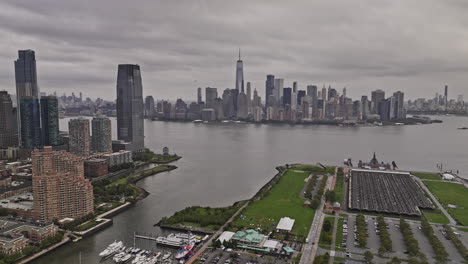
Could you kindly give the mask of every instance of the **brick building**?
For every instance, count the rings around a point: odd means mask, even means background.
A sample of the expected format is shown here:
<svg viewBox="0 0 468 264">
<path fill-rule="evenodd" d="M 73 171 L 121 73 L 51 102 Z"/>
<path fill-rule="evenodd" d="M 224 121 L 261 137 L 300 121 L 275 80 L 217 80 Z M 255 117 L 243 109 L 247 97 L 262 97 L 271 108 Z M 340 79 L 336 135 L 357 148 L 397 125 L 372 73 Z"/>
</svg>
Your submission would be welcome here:
<svg viewBox="0 0 468 264">
<path fill-rule="evenodd" d="M 93 188 L 90 182 L 84 176 L 83 160 L 79 157 L 64 151 L 53 151 L 51 147 L 44 147 L 43 151 L 35 149 L 32 153 L 32 171 L 34 203 L 33 207 L 36 220 L 59 220 L 65 218 L 79 218 L 94 212 L 94 205 Z"/>
</svg>

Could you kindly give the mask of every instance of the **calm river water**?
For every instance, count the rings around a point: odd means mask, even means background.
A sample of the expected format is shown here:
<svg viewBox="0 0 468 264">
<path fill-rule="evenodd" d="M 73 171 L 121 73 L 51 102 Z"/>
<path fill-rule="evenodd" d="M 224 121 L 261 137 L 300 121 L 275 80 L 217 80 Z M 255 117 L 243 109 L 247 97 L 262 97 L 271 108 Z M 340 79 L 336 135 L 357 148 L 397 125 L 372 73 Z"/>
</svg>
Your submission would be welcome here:
<svg viewBox="0 0 468 264">
<path fill-rule="evenodd" d="M 82 256 L 82 263 L 99 263 L 98 253 L 115 239 L 125 241 L 128 245 L 133 244 L 133 233 L 137 232 L 155 235 L 162 233 L 158 228 L 152 226 L 162 217 L 171 215 L 176 211 L 192 205 L 217 206 L 225 206 L 240 200 L 249 198 L 275 174 L 275 166 L 282 164 L 295 162 L 332 164 L 337 165 L 342 164 L 344 158 L 369 160 L 375 151 L 379 160 L 396 162 L 400 169 L 435 171 L 437 163 L 443 163 L 446 168 L 460 170 L 460 174 L 468 177 L 468 130 L 456 130 L 461 126 L 468 126 L 468 117 L 440 117 L 445 123 L 439 124 L 412 126 L 366 127 L 307 126 L 238 124 L 204 124 L 145 121 L 146 146 L 160 153 L 165 145 L 173 152 L 184 157 L 175 163 L 179 168 L 171 172 L 151 176 L 138 183 L 150 193 L 147 198 L 139 202 L 133 207 L 115 217 L 113 226 L 78 242 L 67 245 L 33 263 L 41 264 L 78 263 L 80 251 Z M 60 120 L 61 130 L 67 130 L 68 119 Z M 154 247 L 149 242 L 140 242 L 139 246 Z"/>
</svg>

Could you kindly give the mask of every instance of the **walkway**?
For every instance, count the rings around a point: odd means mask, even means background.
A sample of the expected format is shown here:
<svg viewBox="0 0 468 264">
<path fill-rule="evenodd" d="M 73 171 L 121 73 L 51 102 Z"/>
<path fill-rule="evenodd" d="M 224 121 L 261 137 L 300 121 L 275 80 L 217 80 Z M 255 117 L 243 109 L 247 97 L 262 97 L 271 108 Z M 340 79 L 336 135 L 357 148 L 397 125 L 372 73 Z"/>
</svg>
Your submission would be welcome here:
<svg viewBox="0 0 468 264">
<path fill-rule="evenodd" d="M 24 264 L 36 259 L 37 258 L 52 251 L 57 248 L 69 242 L 70 240 L 70 239 L 66 233 L 64 236 L 64 237 L 61 242 L 55 244 L 47 248 L 42 250 L 35 254 L 19 261 L 18 264 Z"/>
<path fill-rule="evenodd" d="M 426 186 L 423 182 L 422 180 L 417 177 L 413 177 L 425 191 L 431 198 L 444 215 L 449 219 L 449 225 L 453 226 L 457 225 L 457 223 L 453 218 L 445 209 L 440 203 L 438 200 Z"/>
</svg>

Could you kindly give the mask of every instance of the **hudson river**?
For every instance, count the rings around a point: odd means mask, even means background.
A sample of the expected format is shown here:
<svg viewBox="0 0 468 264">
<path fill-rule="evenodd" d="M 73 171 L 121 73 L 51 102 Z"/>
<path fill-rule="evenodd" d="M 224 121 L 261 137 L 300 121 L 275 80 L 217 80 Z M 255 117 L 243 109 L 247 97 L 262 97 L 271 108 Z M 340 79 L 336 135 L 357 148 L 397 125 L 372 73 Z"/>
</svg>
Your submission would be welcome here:
<svg viewBox="0 0 468 264">
<path fill-rule="evenodd" d="M 133 233 L 137 232 L 157 235 L 162 232 L 153 225 L 162 217 L 171 215 L 176 211 L 192 205 L 213 206 L 227 206 L 239 200 L 250 198 L 265 183 L 275 174 L 275 166 L 295 162 L 341 165 L 345 158 L 351 157 L 356 165 L 358 160 L 369 161 L 375 151 L 379 161 L 396 162 L 400 169 L 436 171 L 436 163 L 443 163 L 444 168 L 459 170 L 461 175 L 468 177 L 468 130 L 457 130 L 462 126 L 468 126 L 468 117 L 438 117 L 445 122 L 441 124 L 406 126 L 370 127 L 307 126 L 239 124 L 204 124 L 145 121 L 146 146 L 155 152 L 162 152 L 163 146 L 168 146 L 171 151 L 183 157 L 175 163 L 179 168 L 173 171 L 152 176 L 140 181 L 139 185 L 148 191 L 150 195 L 129 209 L 114 217 L 114 222 L 112 226 L 94 235 L 75 243 L 69 244 L 34 262 L 44 264 L 78 263 L 80 251 L 83 263 L 99 263 L 98 253 L 115 240 L 123 240 L 128 246 L 133 245 Z M 61 130 L 68 130 L 67 119 L 61 119 L 60 126 Z M 138 245 L 142 247 L 155 247 L 151 243 L 139 241 Z M 115 137 L 115 119 L 113 119 L 113 132 Z M 104 263 L 113 263 L 110 259 Z"/>
</svg>

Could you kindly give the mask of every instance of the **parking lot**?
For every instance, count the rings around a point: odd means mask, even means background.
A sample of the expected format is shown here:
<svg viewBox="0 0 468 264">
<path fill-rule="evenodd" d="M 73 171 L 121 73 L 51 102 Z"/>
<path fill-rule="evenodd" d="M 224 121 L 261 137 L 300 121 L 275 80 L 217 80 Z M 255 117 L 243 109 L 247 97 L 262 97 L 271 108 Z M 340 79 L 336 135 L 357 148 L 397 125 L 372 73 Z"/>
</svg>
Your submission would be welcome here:
<svg viewBox="0 0 468 264">
<path fill-rule="evenodd" d="M 229 252 L 221 250 L 216 250 L 212 251 L 208 251 L 201 255 L 200 260 L 201 263 L 212 264 L 263 264 L 278 263 L 287 263 L 290 259 L 276 257 L 272 256 L 264 256 L 252 254 L 247 252 L 235 251 Z"/>
<path fill-rule="evenodd" d="M 355 225 L 356 219 L 356 215 L 349 215 L 342 226 L 337 228 L 343 228 L 343 240 L 339 242 L 341 247 L 346 249 L 346 252 L 342 253 L 344 257 L 347 257 L 354 254 L 353 258 L 358 254 L 362 254 L 368 250 L 377 256 L 380 245 L 380 239 L 375 216 L 366 216 L 367 226 L 367 248 L 360 248 L 357 246 Z M 385 218 L 392 242 L 393 252 L 386 254 L 387 257 L 396 257 L 406 259 L 409 257 L 405 252 L 407 251 L 400 229 L 399 223 L 400 225 L 399 219 L 389 218 Z M 415 238 L 418 242 L 421 251 L 427 258 L 430 263 L 434 263 L 434 253 L 429 241 L 420 228 L 420 222 L 418 221 L 407 220 L 410 226 Z M 442 233 L 443 228 L 442 225 L 433 225 L 434 232 L 441 241 L 448 253 L 450 259 L 449 263 L 462 263 L 464 260 L 453 245 L 451 241 L 446 238 Z M 468 239 L 468 234 L 467 234 L 459 230 L 461 240 Z M 336 255 L 341 255 L 338 251 Z"/>
</svg>

